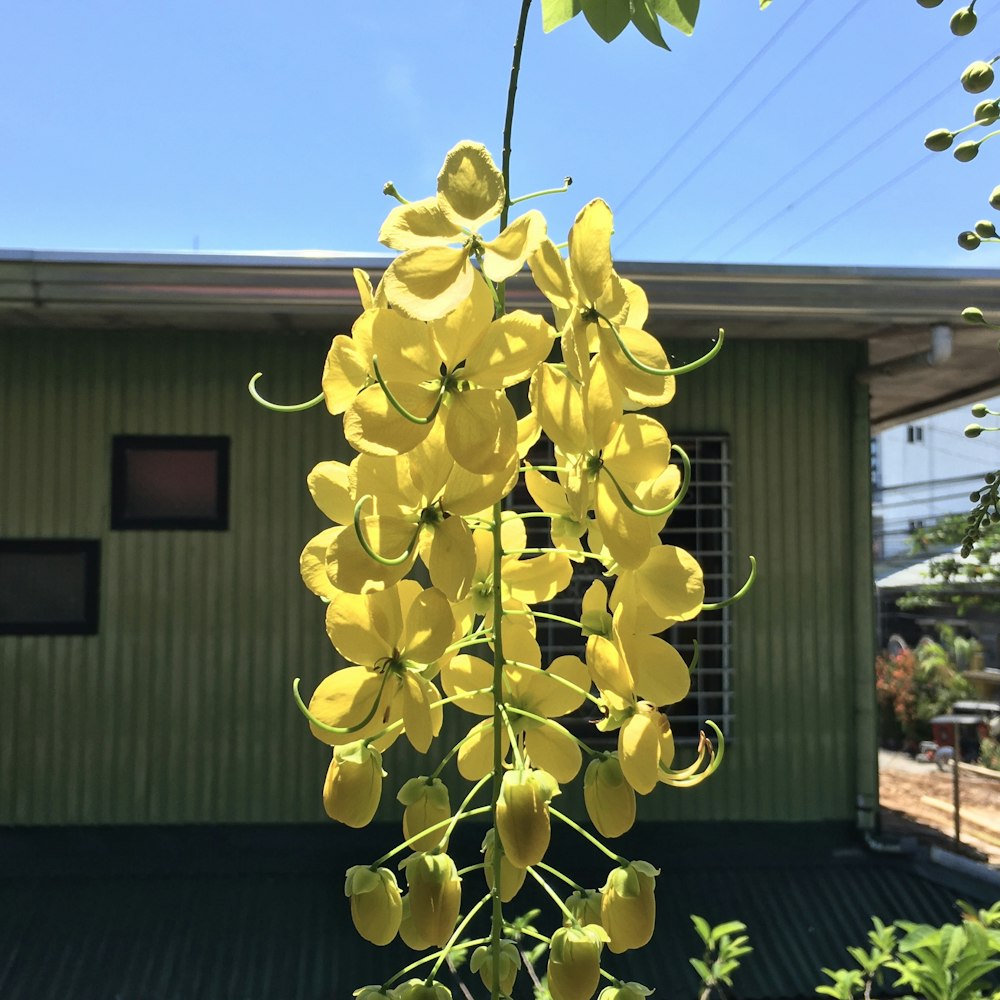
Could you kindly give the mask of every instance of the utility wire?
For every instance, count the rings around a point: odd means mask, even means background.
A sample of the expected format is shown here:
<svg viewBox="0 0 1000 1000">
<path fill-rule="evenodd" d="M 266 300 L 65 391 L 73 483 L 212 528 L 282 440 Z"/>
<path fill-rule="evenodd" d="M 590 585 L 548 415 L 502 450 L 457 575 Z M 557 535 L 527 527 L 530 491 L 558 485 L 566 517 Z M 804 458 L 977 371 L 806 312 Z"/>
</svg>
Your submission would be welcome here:
<svg viewBox="0 0 1000 1000">
<path fill-rule="evenodd" d="M 927 67 L 952 50 L 961 40 L 953 36 L 931 59 L 920 62 L 913 70 L 869 105 L 833 135 L 827 139 L 759 193 L 745 203 L 721 225 L 709 231 L 703 239 L 683 256 L 681 260 L 688 260 L 714 239 L 723 233 L 749 209 L 762 201 L 809 165 L 846 134 L 853 129 L 876 110 L 884 106 L 887 101 L 915 79 L 923 75 Z M 720 256 L 724 257 L 739 248 L 782 213 L 778 213 Z"/>
<path fill-rule="evenodd" d="M 819 42 L 788 71 L 768 92 L 657 204 L 646 216 L 621 239 L 616 242 L 619 250 L 632 239 L 650 222 L 656 217 L 665 206 L 670 201 L 730 142 L 801 68 L 815 56 L 843 26 L 847 24 L 855 14 L 868 0 L 860 0 L 821 38 Z"/>
<path fill-rule="evenodd" d="M 708 106 L 710 108 L 720 103 L 770 49 L 803 12 L 812 0 L 805 1 L 792 13 L 784 23 L 730 81 L 725 84 Z M 705 120 L 703 111 L 678 139 L 671 145 L 645 174 L 641 177 L 624 197 L 616 202 L 616 211 L 620 214 L 633 198 L 651 179 L 677 150 L 681 148 L 690 136 Z"/>
</svg>

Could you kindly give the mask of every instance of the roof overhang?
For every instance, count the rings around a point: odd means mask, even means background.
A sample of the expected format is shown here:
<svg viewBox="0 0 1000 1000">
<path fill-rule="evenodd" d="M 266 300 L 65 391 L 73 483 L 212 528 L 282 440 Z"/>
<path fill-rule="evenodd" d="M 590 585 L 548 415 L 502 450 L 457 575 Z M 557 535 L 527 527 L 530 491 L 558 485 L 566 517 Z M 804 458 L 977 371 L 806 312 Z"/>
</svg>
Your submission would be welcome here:
<svg viewBox="0 0 1000 1000">
<path fill-rule="evenodd" d="M 962 323 L 961 309 L 976 304 L 988 315 L 1000 315 L 1000 270 L 967 270 L 618 263 L 619 272 L 642 285 L 650 301 L 650 330 L 665 340 L 685 338 L 712 340 L 719 325 L 734 339 L 817 341 L 847 340 L 867 343 L 873 429 L 878 430 L 1000 392 L 1000 360 L 996 331 Z M 248 254 L 55 252 L 0 250 L 0 329 L 8 331 L 60 327 L 70 330 L 118 329 L 271 330 L 281 333 L 346 331 L 358 312 L 358 299 L 351 269 L 362 266 L 377 281 L 389 257 L 312 252 Z M 546 304 L 525 274 L 512 281 L 507 298 L 513 305 L 542 307 Z M 928 361 L 932 329 L 943 324 L 952 328 L 952 356 L 932 366 Z"/>
</svg>

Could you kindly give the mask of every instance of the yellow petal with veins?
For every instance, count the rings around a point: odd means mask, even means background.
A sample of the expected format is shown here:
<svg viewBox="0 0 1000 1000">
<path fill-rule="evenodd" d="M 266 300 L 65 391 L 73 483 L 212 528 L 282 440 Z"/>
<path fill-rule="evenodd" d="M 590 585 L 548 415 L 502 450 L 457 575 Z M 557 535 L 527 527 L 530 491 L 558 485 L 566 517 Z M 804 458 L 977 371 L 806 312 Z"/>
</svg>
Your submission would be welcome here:
<svg viewBox="0 0 1000 1000">
<path fill-rule="evenodd" d="M 603 200 L 595 199 L 583 208 L 577 216 L 569 235 L 569 253 L 572 264 L 573 280 L 584 305 L 596 304 L 611 281 L 612 265 L 610 241 L 613 230 L 613 220 L 611 210 Z"/>
<path fill-rule="evenodd" d="M 408 669 L 404 674 L 402 683 L 398 697 L 402 700 L 402 717 L 404 721 L 404 731 L 412 746 L 420 753 L 424 753 L 428 750 L 433 739 L 440 730 L 443 716 L 441 706 L 433 704 L 440 700 L 440 694 L 433 684 Z"/>
<path fill-rule="evenodd" d="M 447 154 L 437 179 L 437 204 L 442 214 L 452 225 L 476 232 L 486 223 L 499 216 L 503 206 L 506 194 L 502 176 L 485 147 L 478 143 L 463 141 L 454 146 Z"/>
<path fill-rule="evenodd" d="M 375 667 L 383 658 L 391 656 L 400 643 L 403 632 L 403 618 L 397 589 L 366 594 L 339 593 L 328 605 L 326 616 L 327 632 L 335 648 L 349 661 Z"/>
<path fill-rule="evenodd" d="M 493 699 L 489 690 L 475 694 L 466 694 L 470 692 L 477 692 L 491 687 L 493 678 L 493 665 L 478 657 L 466 654 L 457 654 L 441 668 L 441 682 L 448 696 L 465 695 L 454 703 L 460 708 L 473 714 L 491 716 L 493 711 Z"/>
<path fill-rule="evenodd" d="M 325 361 L 321 384 L 327 409 L 333 416 L 343 413 L 350 405 L 357 394 L 367 383 L 371 369 L 369 356 L 364 356 L 353 339 L 344 335 L 339 335 L 334 338 Z"/>
<path fill-rule="evenodd" d="M 528 729 L 525 736 L 525 749 L 533 765 L 541 768 L 549 773 L 560 783 L 572 782 L 580 770 L 582 759 L 580 747 L 569 732 L 560 724 L 550 721 L 549 725 L 541 725 Z"/>
<path fill-rule="evenodd" d="M 512 406 L 505 396 L 488 389 L 473 389 L 450 397 L 450 404 L 447 410 L 446 439 L 448 449 L 458 464 L 472 472 L 488 474 L 508 469 L 512 455 L 516 454 L 517 432 L 517 418 Z"/>
<path fill-rule="evenodd" d="M 350 487 L 350 467 L 344 463 L 329 461 L 319 463 L 311 470 L 307 478 L 307 485 L 316 505 L 330 520 L 342 525 L 352 522 L 355 503 Z"/>
<path fill-rule="evenodd" d="M 564 260 L 551 239 L 545 238 L 527 260 L 535 284 L 557 310 L 566 310 L 570 308 L 575 297 L 575 292 Z"/>
<path fill-rule="evenodd" d="M 428 588 L 421 591 L 404 611 L 405 621 L 400 642 L 400 656 L 419 664 L 429 664 L 440 658 L 451 641 L 455 624 L 448 598 L 438 588 Z M 402 581 L 399 588 L 414 581 Z"/>
<path fill-rule="evenodd" d="M 354 524 L 333 530 L 325 555 L 325 567 L 329 581 L 336 590 L 356 594 L 369 593 L 391 587 L 408 573 L 416 557 L 416 552 L 399 566 L 385 566 L 372 559 L 362 547 L 358 539 Z M 361 519 L 362 529 L 374 551 L 390 556 L 403 553 L 412 539 L 413 525 L 396 518 L 365 517 Z"/>
<path fill-rule="evenodd" d="M 440 318 L 459 306 L 471 292 L 477 273 L 472 266 L 466 249 L 440 246 L 430 246 L 408 251 L 391 263 L 383 278 L 386 294 L 393 307 L 412 319 L 429 321 Z"/>
<path fill-rule="evenodd" d="M 407 453 L 428 435 L 433 424 L 416 424 L 404 417 L 392 406 L 379 385 L 373 385 L 359 394 L 344 416 L 344 435 L 356 451 L 377 455 L 395 455 Z M 396 383 L 388 386 L 399 403 L 415 416 L 424 417 L 431 413 L 438 396 L 438 391 L 404 383 Z"/>
<path fill-rule="evenodd" d="M 690 676 L 687 665 L 677 650 L 663 639 L 652 635 L 637 634 L 621 636 L 619 641 L 631 667 L 634 678 L 634 689 L 640 698 L 658 706 L 675 704 L 687 696 L 690 689 Z"/>
<path fill-rule="evenodd" d="M 310 539 L 302 551 L 300 557 L 300 574 L 307 588 L 318 596 L 328 598 L 338 593 L 337 589 L 333 586 L 327 574 L 326 561 L 327 548 L 343 528 L 329 528 Z"/>
<path fill-rule="evenodd" d="M 470 354 L 474 352 L 491 325 L 494 315 L 494 304 L 493 297 L 481 275 L 475 272 L 469 295 L 452 310 L 430 324 L 429 328 L 433 337 L 439 361 L 444 364 L 447 371 L 451 372 Z"/>
<path fill-rule="evenodd" d="M 357 666 L 341 669 L 326 677 L 315 690 L 309 703 L 309 712 L 321 722 L 331 726 L 349 728 L 360 724 L 370 713 L 375 703 L 383 680 L 380 676 L 364 667 Z M 383 690 L 378 707 L 370 721 L 351 734 L 332 734 L 310 724 L 311 731 L 318 740 L 332 746 L 344 745 L 370 737 L 384 728 L 393 691 L 391 678 Z"/>
<path fill-rule="evenodd" d="M 555 331 L 540 317 L 517 309 L 491 324 L 475 350 L 469 353 L 463 374 L 473 383 L 487 388 L 502 389 L 526 380 L 549 354 Z"/>
<path fill-rule="evenodd" d="M 494 239 L 484 243 L 484 252 L 482 266 L 484 274 L 496 283 L 503 282 L 517 274 L 523 267 L 529 255 L 539 248 L 546 234 L 546 223 L 543 215 L 536 210 L 531 210 L 511 223 Z"/>
<path fill-rule="evenodd" d="M 384 380 L 392 383 L 399 382 L 410 383 L 433 382 L 439 378 L 441 360 L 430 326 L 426 323 L 407 318 L 395 310 L 378 310 L 371 326 L 372 348 Z"/>
<path fill-rule="evenodd" d="M 425 246 L 434 246 L 454 241 L 461 236 L 461 227 L 451 223 L 440 209 L 435 198 L 428 198 L 399 206 L 392 209 L 381 227 L 378 238 L 381 243 L 391 249 L 404 251 Z"/>
</svg>

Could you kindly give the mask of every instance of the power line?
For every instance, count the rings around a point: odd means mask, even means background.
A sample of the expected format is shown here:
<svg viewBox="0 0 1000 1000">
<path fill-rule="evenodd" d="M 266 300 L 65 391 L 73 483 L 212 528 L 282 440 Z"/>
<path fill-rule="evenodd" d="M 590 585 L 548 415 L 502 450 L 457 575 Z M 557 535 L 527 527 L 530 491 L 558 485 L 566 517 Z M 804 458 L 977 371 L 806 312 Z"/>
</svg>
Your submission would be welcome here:
<svg viewBox="0 0 1000 1000">
<path fill-rule="evenodd" d="M 856 4 L 833 26 L 807 54 L 800 59 L 736 125 L 716 144 L 626 236 L 617 242 L 619 250 L 645 227 L 687 184 L 695 176 L 733 139 L 796 73 L 820 51 L 839 30 L 850 21 L 860 7 L 870 0 L 859 0 Z"/>
<path fill-rule="evenodd" d="M 713 229 L 692 249 L 681 258 L 687 260 L 719 235 L 724 232 L 750 208 L 764 199 L 801 171 L 845 135 L 904 87 L 923 74 L 928 66 L 950 51 L 959 41 L 959 37 L 952 37 L 931 59 L 922 62 L 850 121 L 758 194 L 749 200 L 720 226 Z M 734 252 L 764 227 L 760 227 L 721 255 Z M 778 216 L 774 215 L 765 223 L 765 227 Z"/>
<path fill-rule="evenodd" d="M 730 81 L 725 85 L 708 105 L 708 109 L 717 104 L 731 91 L 778 40 L 803 12 L 812 0 L 805 0 L 788 18 L 782 25 Z M 690 136 L 704 121 L 704 112 L 697 116 L 685 132 L 681 135 L 640 179 L 625 196 L 616 202 L 616 212 L 621 213 L 625 207 L 659 170 L 663 165 L 686 141 Z"/>
</svg>

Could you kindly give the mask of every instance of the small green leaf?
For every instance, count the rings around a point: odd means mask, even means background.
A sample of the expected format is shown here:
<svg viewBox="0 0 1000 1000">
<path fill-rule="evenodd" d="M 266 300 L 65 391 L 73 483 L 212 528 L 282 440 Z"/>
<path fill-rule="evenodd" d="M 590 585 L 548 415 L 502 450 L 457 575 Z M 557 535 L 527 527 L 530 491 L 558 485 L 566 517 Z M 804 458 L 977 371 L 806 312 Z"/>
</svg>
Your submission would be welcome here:
<svg viewBox="0 0 1000 1000">
<path fill-rule="evenodd" d="M 548 33 L 574 17 L 580 12 L 581 8 L 580 0 L 542 0 L 542 21 L 543 31 Z"/>
<path fill-rule="evenodd" d="M 760 10 L 766 9 L 770 4 L 773 0 L 760 0 Z"/>
<path fill-rule="evenodd" d="M 711 929 L 707 920 L 701 916 L 695 915 L 689 915 L 697 932 L 707 946 L 711 941 Z"/>
<path fill-rule="evenodd" d="M 631 6 L 632 12 L 631 18 L 632 22 L 639 32 L 649 41 L 655 45 L 669 51 L 669 47 L 664 40 L 661 32 L 656 14 L 650 10 L 649 4 L 644 0 L 632 0 Z"/>
<path fill-rule="evenodd" d="M 740 932 L 746 930 L 746 925 L 738 921 L 732 921 L 720 924 L 713 928 L 713 936 L 716 941 L 724 936 Z"/>
<path fill-rule="evenodd" d="M 629 22 L 631 14 L 629 0 L 582 0 L 583 12 L 588 22 L 596 33 L 606 42 L 610 43 L 621 33 Z"/>
<path fill-rule="evenodd" d="M 700 979 L 703 984 L 708 985 L 713 982 L 712 973 L 704 962 L 690 957 L 689 962 L 694 968 Z"/>
<path fill-rule="evenodd" d="M 691 35 L 694 29 L 696 20 L 699 10 L 699 0 L 651 0 L 652 9 L 669 24 L 687 35 Z"/>
</svg>

